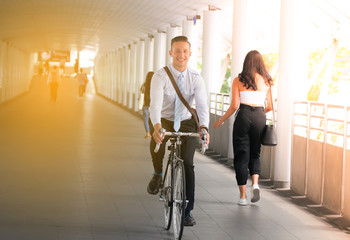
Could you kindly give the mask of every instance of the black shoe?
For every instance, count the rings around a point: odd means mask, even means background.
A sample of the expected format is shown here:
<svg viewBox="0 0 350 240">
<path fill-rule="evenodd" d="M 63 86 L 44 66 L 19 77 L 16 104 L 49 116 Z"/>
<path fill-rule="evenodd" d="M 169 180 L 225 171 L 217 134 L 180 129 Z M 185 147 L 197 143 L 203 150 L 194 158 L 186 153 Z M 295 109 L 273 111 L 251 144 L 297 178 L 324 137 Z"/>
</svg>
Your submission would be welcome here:
<svg viewBox="0 0 350 240">
<path fill-rule="evenodd" d="M 187 213 L 186 212 L 184 222 L 184 226 L 192 226 L 196 225 L 196 221 L 193 217 L 191 212 Z"/>
<path fill-rule="evenodd" d="M 149 194 L 156 195 L 159 191 L 160 186 L 161 184 L 162 176 L 158 175 L 159 174 L 154 174 L 148 185 L 147 190 Z"/>
</svg>

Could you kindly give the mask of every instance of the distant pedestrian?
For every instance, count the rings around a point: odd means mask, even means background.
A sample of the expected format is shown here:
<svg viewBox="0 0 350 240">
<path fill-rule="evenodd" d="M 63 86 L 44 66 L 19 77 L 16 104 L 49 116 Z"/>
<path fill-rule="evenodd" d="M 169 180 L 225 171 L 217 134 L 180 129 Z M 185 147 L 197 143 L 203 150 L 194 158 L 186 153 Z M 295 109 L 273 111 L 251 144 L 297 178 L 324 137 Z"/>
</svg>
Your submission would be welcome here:
<svg viewBox="0 0 350 240">
<path fill-rule="evenodd" d="M 47 83 L 50 87 L 50 101 L 55 102 L 56 102 L 57 98 L 57 93 L 60 81 L 60 78 L 59 73 L 57 67 L 58 66 L 54 66 L 52 71 L 50 72 L 48 76 Z"/>
<path fill-rule="evenodd" d="M 88 79 L 86 73 L 83 73 L 83 69 L 81 67 L 80 69 L 80 73 L 76 76 L 78 84 L 78 89 L 79 97 L 83 97 L 85 93 L 86 89 L 86 86 L 88 82 Z"/>
<path fill-rule="evenodd" d="M 44 65 L 45 73 L 45 75 L 48 75 L 49 73 L 49 69 L 50 71 L 49 67 L 50 69 L 49 61 L 46 61 Z"/>
<path fill-rule="evenodd" d="M 74 71 L 77 76 L 79 72 L 79 60 L 77 59 L 75 60 Z"/>
<path fill-rule="evenodd" d="M 62 59 L 60 61 L 60 74 L 63 78 L 64 75 L 65 69 L 65 61 L 66 60 Z"/>
</svg>

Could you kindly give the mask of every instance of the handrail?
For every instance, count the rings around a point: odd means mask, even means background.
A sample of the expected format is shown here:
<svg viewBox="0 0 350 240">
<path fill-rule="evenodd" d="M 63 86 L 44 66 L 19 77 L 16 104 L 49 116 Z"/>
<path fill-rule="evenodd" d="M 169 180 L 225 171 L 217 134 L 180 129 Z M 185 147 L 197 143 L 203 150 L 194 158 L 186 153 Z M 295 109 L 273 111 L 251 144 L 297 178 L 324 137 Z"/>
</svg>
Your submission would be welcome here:
<svg viewBox="0 0 350 240">
<path fill-rule="evenodd" d="M 309 131 L 312 130 L 316 130 L 321 132 L 325 135 L 329 134 L 338 136 L 339 137 L 343 137 L 343 142 L 342 147 L 346 147 L 346 138 L 350 137 L 350 135 L 347 131 L 347 126 L 350 122 L 349 120 L 346 120 L 350 110 L 350 106 L 346 106 L 333 104 L 329 104 L 309 101 L 294 101 L 294 110 L 296 107 L 296 105 L 301 104 L 307 105 L 307 112 L 298 112 L 294 111 L 294 119 L 299 116 L 302 117 L 306 117 L 308 124 L 304 124 L 294 121 L 293 130 L 296 127 L 305 128 Z M 334 109 L 343 110 L 343 112 L 336 117 L 327 115 L 330 109 Z M 323 108 L 322 114 L 318 113 L 316 114 L 312 112 L 312 107 L 319 107 Z M 323 123 L 321 126 L 312 126 L 311 120 L 316 119 L 320 121 L 320 124 Z M 340 130 L 329 129 L 331 123 L 338 125 Z"/>
<path fill-rule="evenodd" d="M 224 100 L 228 100 L 230 99 L 229 94 L 221 93 L 210 93 L 210 113 L 213 113 L 220 116 L 224 115 L 227 109 L 230 105 L 230 102 Z M 227 106 L 227 108 L 224 107 Z"/>
</svg>

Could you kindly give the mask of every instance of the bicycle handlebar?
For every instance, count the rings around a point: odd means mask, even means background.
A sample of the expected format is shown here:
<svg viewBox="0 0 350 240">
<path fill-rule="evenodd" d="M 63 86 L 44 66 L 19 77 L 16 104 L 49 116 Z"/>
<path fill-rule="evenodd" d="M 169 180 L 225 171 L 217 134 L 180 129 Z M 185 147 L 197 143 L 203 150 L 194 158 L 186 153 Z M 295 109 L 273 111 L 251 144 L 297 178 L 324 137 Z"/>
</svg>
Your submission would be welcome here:
<svg viewBox="0 0 350 240">
<path fill-rule="evenodd" d="M 165 136 L 177 137 L 182 136 L 195 137 L 200 137 L 200 135 L 199 133 L 185 132 L 166 132 L 164 128 L 163 127 L 160 131 L 162 137 Z M 203 129 L 202 132 L 203 139 L 201 152 L 203 155 L 205 151 L 208 147 L 206 143 L 206 137 L 207 131 Z M 158 143 L 155 148 L 154 151 L 156 153 L 158 152 L 160 147 L 160 143 Z"/>
</svg>

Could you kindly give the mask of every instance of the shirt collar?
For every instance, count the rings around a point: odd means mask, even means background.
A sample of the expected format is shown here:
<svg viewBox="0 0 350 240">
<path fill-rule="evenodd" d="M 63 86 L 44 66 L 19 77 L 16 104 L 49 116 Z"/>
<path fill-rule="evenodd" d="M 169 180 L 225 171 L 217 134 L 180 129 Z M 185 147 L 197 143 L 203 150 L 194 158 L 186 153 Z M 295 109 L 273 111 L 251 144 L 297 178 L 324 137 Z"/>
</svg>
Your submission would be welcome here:
<svg viewBox="0 0 350 240">
<path fill-rule="evenodd" d="M 175 75 L 176 79 L 178 79 L 178 78 L 181 73 L 181 72 L 180 72 L 173 67 L 172 62 L 169 66 L 170 69 L 173 74 Z M 185 79 L 186 74 L 187 76 L 187 71 L 188 71 L 186 67 L 186 70 L 182 72 L 182 76 L 183 75 Z"/>
</svg>

